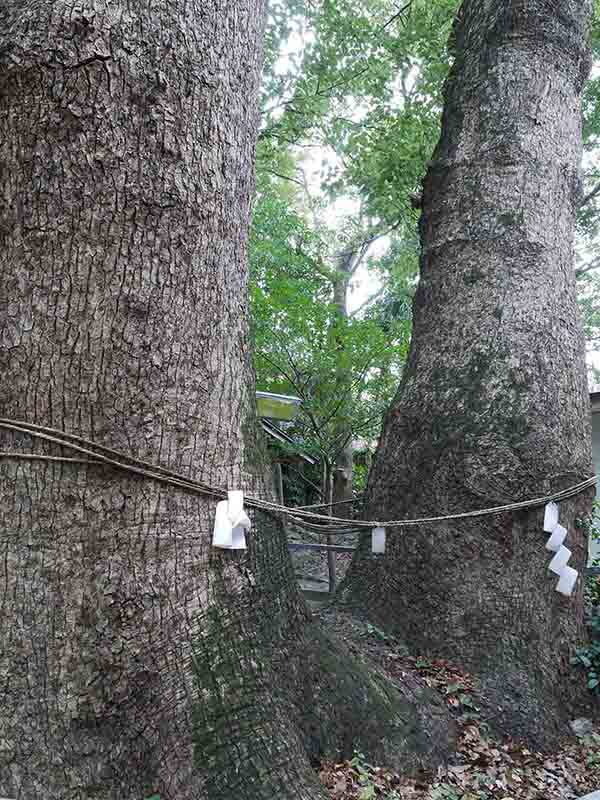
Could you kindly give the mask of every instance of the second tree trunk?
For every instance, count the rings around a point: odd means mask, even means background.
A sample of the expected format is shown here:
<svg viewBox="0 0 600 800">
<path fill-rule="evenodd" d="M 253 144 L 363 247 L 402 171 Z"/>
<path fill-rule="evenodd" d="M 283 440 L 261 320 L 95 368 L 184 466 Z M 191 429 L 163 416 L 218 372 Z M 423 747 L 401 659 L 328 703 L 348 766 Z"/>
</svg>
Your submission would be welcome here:
<svg viewBox="0 0 600 800">
<path fill-rule="evenodd" d="M 456 60 L 446 86 L 442 134 L 425 179 L 420 229 L 422 250 L 411 353 L 399 392 L 388 414 L 367 493 L 368 518 L 392 519 L 450 514 L 540 496 L 576 483 L 592 474 L 583 336 L 576 303 L 573 269 L 573 243 L 581 151 L 580 94 L 589 66 L 587 35 L 592 3 L 570 0 L 558 4 L 540 0 L 466 0 L 455 25 Z M 498 727 L 546 744 L 554 738 L 567 712 L 562 702 L 570 696 L 569 655 L 582 630 L 582 590 L 569 600 L 555 591 L 556 578 L 549 574 L 541 512 L 533 511 L 391 531 L 387 556 L 373 561 L 364 542 L 346 584 L 345 597 L 365 604 L 373 616 L 393 625 L 416 650 L 450 657 L 474 670 L 489 714 Z M 568 547 L 573 551 L 572 564 L 581 570 L 587 557 L 584 536 L 575 521 L 589 510 L 589 494 L 560 506 L 561 522 L 569 527 Z"/>
</svg>

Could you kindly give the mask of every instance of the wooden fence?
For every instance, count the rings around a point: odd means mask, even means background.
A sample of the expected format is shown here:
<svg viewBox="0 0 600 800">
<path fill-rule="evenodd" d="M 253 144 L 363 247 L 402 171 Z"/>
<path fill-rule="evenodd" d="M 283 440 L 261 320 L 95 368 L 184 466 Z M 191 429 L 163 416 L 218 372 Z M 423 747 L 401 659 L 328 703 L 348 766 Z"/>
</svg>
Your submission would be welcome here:
<svg viewBox="0 0 600 800">
<path fill-rule="evenodd" d="M 320 544 L 318 543 L 292 542 L 288 543 L 289 550 L 293 552 L 305 550 L 322 551 L 334 554 L 337 553 L 353 553 L 357 548 L 353 546 Z M 584 574 L 585 577 L 596 576 L 600 576 L 600 567 L 585 567 Z M 330 575 L 330 584 L 332 583 Z"/>
</svg>

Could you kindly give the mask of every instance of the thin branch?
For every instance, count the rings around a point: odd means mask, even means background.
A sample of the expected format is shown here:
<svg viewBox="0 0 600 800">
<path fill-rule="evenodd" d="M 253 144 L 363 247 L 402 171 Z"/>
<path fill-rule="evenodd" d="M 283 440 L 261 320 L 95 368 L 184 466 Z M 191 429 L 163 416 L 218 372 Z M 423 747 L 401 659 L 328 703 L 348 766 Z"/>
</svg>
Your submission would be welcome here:
<svg viewBox="0 0 600 800">
<path fill-rule="evenodd" d="M 350 319 L 352 318 L 381 297 L 385 292 L 386 287 L 382 286 L 378 291 L 362 303 L 348 315 Z"/>
<path fill-rule="evenodd" d="M 403 13 L 411 8 L 412 4 L 412 0 L 409 0 L 402 8 L 383 25 L 381 31 L 386 29 L 402 16 Z"/>
<path fill-rule="evenodd" d="M 273 367 L 286 378 L 298 393 L 300 394 L 300 389 L 295 381 L 287 372 L 283 367 L 274 361 L 263 351 L 258 351 L 257 356 L 266 360 Z M 302 397 L 300 398 L 304 400 L 306 398 Z M 289 354 L 288 357 L 289 360 Z"/>
<path fill-rule="evenodd" d="M 306 415 L 311 423 L 314 433 L 318 440 L 321 444 L 321 449 L 323 448 L 324 438 L 322 428 L 319 424 L 315 416 L 312 411 L 308 408 L 304 407 L 304 411 Z"/>
<path fill-rule="evenodd" d="M 268 168 L 266 171 L 271 174 L 281 179 L 289 181 L 294 183 L 304 189 L 304 184 L 296 178 L 282 174 L 272 169 Z"/>
<path fill-rule="evenodd" d="M 351 430 L 345 437 L 342 443 L 340 444 L 333 443 L 332 456 L 332 460 L 334 464 L 336 463 L 338 458 L 348 446 L 352 442 L 353 434 Z"/>
<path fill-rule="evenodd" d="M 323 496 L 320 488 L 309 479 L 301 472 L 294 467 L 288 463 L 287 468 L 299 475 L 301 478 L 303 480 L 317 491 L 320 498 L 322 499 Z M 303 507 L 298 507 L 301 508 Z"/>
<path fill-rule="evenodd" d="M 587 204 L 595 197 L 600 193 L 600 182 L 583 198 L 578 207 L 581 208 Z"/>
<path fill-rule="evenodd" d="M 351 246 L 338 254 L 338 258 L 342 258 L 348 255 L 353 255 L 360 249 L 366 247 L 368 248 L 374 242 L 383 237 L 392 233 L 399 228 L 402 220 L 399 220 L 388 228 L 384 230 L 381 230 L 368 236 L 360 242 Z"/>
<path fill-rule="evenodd" d="M 363 242 L 359 249 L 358 253 L 355 258 L 352 259 L 350 269 L 348 274 L 350 278 L 353 277 L 363 262 L 371 246 L 372 242 L 370 241 L 368 242 Z"/>
<path fill-rule="evenodd" d="M 600 256 L 591 262 L 587 265 L 576 270 L 575 271 L 575 277 L 578 278 L 595 269 L 600 267 Z"/>
</svg>

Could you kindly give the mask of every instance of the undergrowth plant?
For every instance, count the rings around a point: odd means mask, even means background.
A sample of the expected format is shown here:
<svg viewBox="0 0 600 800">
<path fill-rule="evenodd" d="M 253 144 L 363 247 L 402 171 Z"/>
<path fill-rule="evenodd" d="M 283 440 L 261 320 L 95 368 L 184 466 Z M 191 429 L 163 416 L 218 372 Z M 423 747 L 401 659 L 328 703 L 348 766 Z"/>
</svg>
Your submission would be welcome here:
<svg viewBox="0 0 600 800">
<path fill-rule="evenodd" d="M 360 786 L 359 800 L 402 800 L 401 795 L 393 789 L 388 791 L 381 788 L 381 783 L 377 778 L 377 770 L 367 762 L 363 753 L 356 750 L 350 764 L 357 773 Z"/>
<path fill-rule="evenodd" d="M 582 667 L 586 671 L 587 687 L 593 694 L 600 695 L 600 576 L 591 575 L 585 581 L 584 591 L 585 603 L 585 615 L 586 623 L 590 633 L 590 640 L 589 644 L 577 650 L 571 660 L 571 664 Z M 594 500 L 591 517 L 579 522 L 587 534 L 590 541 L 600 541 L 600 501 Z M 591 564 L 597 567 L 600 563 L 600 559 L 595 559 Z"/>
<path fill-rule="evenodd" d="M 596 772 L 600 771 L 600 735 L 593 733 L 584 737 L 584 742 L 587 748 L 588 752 L 586 759 L 586 765 L 592 770 Z"/>
</svg>

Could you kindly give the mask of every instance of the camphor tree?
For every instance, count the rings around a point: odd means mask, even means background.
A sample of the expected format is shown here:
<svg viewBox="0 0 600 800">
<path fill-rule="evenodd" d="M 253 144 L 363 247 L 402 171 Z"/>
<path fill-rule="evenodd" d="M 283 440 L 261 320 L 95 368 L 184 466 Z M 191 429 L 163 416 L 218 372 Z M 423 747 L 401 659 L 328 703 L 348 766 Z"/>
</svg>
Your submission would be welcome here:
<svg viewBox="0 0 600 800">
<path fill-rule="evenodd" d="M 115 451 L 216 487 L 268 496 L 267 473 L 255 427 L 247 326 L 247 242 L 264 8 L 262 0 L 173 0 L 169 2 L 15 0 L 4 4 L 0 30 L 0 375 L 0 537 L 2 576 L 0 583 L 0 795 L 20 798 L 137 800 L 159 793 L 161 800 L 319 798 L 324 794 L 308 759 L 361 747 L 382 760 L 413 764 L 439 758 L 448 736 L 441 710 L 435 723 L 424 715 L 425 699 L 390 687 L 333 644 L 313 625 L 295 588 L 282 528 L 275 517 L 254 512 L 248 553 L 224 552 L 209 547 L 216 500 L 98 463 L 65 446 L 5 427 L 11 421 L 57 429 L 70 443 L 83 442 L 97 457 Z"/>
<path fill-rule="evenodd" d="M 424 181 L 421 239 L 420 283 L 415 297 L 412 348 L 396 400 L 388 413 L 368 488 L 367 515 L 391 519 L 449 514 L 542 496 L 577 483 L 592 474 L 583 335 L 576 304 L 573 253 L 574 214 L 581 195 L 579 171 L 581 152 L 580 96 L 589 68 L 588 31 L 592 4 L 587 0 L 465 0 L 454 28 L 455 61 L 446 85 L 442 133 Z M 478 676 L 491 719 L 501 728 L 544 744 L 553 741 L 570 710 L 568 701 L 576 687 L 569 682 L 569 654 L 581 634 L 581 586 L 570 600 L 554 591 L 539 509 L 521 513 L 444 523 L 391 533 L 386 558 L 375 562 L 368 557 L 366 542 L 355 560 L 345 590 L 346 599 L 366 604 L 370 614 L 400 630 L 413 648 L 455 658 Z M 589 493 L 560 505 L 560 519 L 568 527 L 573 566 L 582 569 L 587 549 L 577 519 L 587 515 L 591 499 Z"/>
</svg>

